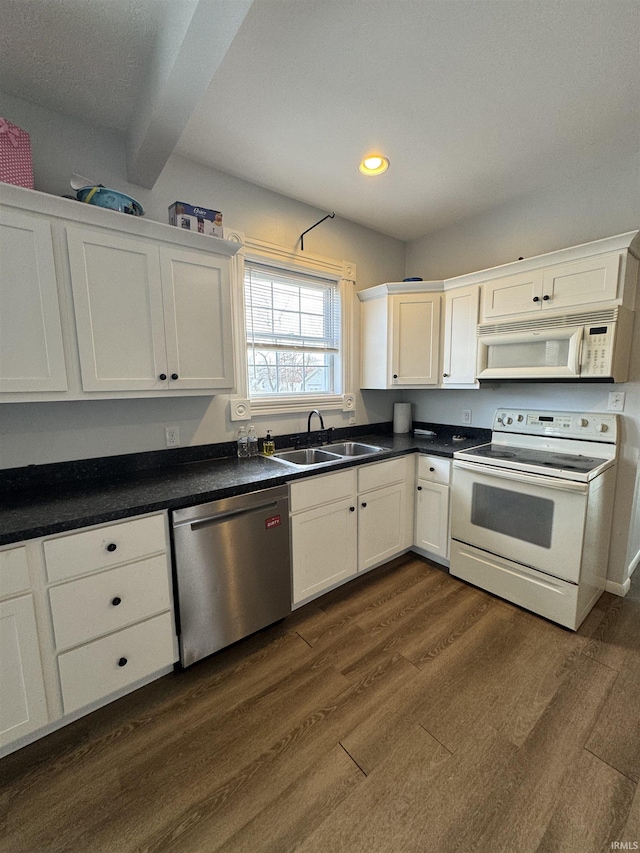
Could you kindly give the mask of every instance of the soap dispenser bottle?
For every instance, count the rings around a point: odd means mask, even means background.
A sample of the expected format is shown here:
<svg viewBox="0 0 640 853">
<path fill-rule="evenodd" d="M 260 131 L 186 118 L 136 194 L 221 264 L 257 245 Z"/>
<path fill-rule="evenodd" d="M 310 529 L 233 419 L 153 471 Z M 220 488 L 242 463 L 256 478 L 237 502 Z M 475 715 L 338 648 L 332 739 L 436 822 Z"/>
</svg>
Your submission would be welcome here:
<svg viewBox="0 0 640 853">
<path fill-rule="evenodd" d="M 267 434 L 263 442 L 263 454 L 266 456 L 273 455 L 275 451 L 275 443 L 271 436 L 271 430 L 267 428 Z"/>
</svg>

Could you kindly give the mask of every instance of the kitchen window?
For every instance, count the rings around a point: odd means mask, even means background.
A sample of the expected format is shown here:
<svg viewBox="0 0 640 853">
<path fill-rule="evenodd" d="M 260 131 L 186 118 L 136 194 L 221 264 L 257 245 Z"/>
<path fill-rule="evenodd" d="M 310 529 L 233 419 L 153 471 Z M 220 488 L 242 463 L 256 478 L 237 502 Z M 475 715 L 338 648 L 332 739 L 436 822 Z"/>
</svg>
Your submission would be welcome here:
<svg viewBox="0 0 640 853">
<path fill-rule="evenodd" d="M 248 238 L 240 232 L 228 232 L 244 246 L 234 260 L 234 272 L 235 360 L 237 371 L 236 395 L 230 397 L 230 416 L 232 421 L 250 420 L 253 416 L 307 413 L 311 410 L 354 412 L 352 332 L 355 285 L 355 264 Z"/>
<path fill-rule="evenodd" d="M 244 279 L 245 323 L 247 346 L 247 369 L 249 397 L 253 399 L 301 396 L 305 397 L 334 396 L 341 393 L 341 302 L 339 281 L 290 270 L 276 268 L 253 262 L 246 262 Z"/>
</svg>

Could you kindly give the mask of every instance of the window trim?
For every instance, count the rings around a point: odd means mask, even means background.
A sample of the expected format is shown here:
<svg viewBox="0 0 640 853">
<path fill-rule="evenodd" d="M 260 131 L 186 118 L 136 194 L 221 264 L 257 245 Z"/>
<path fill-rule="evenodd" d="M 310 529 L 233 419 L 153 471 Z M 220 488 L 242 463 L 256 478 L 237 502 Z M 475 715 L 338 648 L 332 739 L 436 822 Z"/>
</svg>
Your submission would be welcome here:
<svg viewBox="0 0 640 853">
<path fill-rule="evenodd" d="M 232 299 L 234 318 L 234 348 L 236 371 L 236 394 L 230 401 L 231 420 L 249 420 L 252 416 L 298 414 L 314 408 L 323 411 L 355 411 L 355 396 L 353 392 L 353 372 L 354 368 L 353 303 L 356 279 L 356 264 L 312 254 L 307 252 L 303 254 L 278 245 L 245 237 L 244 233 L 225 229 L 225 238 L 239 243 L 243 246 L 232 259 Z M 341 383 L 342 393 L 331 395 L 282 395 L 276 398 L 249 398 L 247 360 L 247 343 L 245 325 L 244 284 L 244 271 L 245 259 L 264 265 L 332 278 L 338 282 L 341 302 L 341 350 L 339 358 L 342 372 Z"/>
</svg>

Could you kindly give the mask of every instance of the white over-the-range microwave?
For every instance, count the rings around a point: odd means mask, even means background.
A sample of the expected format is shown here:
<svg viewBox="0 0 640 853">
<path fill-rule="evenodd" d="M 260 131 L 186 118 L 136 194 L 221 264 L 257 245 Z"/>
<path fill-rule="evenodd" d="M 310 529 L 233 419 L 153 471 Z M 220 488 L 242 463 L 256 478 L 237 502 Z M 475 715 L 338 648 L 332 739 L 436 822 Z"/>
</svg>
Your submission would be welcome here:
<svg viewBox="0 0 640 853">
<path fill-rule="evenodd" d="M 620 305 L 587 312 L 530 318 L 478 325 L 477 379 L 482 380 L 559 381 L 584 381 L 623 382 L 627 381 L 634 313 Z"/>
</svg>

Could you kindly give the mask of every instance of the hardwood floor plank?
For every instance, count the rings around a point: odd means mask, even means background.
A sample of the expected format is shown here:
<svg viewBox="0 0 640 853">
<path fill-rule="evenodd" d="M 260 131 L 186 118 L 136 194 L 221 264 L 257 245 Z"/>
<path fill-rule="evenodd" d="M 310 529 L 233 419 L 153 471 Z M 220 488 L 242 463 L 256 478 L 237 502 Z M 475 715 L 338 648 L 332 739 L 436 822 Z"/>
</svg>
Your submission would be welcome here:
<svg viewBox="0 0 640 853">
<path fill-rule="evenodd" d="M 614 840 L 619 842 L 636 843 L 639 848 L 627 847 L 626 849 L 640 849 L 640 786 L 636 785 L 635 794 L 626 820 L 618 835 Z"/>
<path fill-rule="evenodd" d="M 561 685 L 527 739 L 506 766 L 497 783 L 487 792 L 483 802 L 467 820 L 457 839 L 458 848 L 475 851 L 536 851 L 550 821 L 568 771 L 582 749 L 615 680 L 616 672 L 592 660 L 581 657 L 575 669 Z"/>
<path fill-rule="evenodd" d="M 559 799 L 546 830 L 537 849 L 537 853 L 592 853 L 598 853 L 604 848 L 611 849 L 611 842 L 617 838 L 624 826 L 636 788 L 633 782 L 583 749 L 578 755 L 561 788 Z"/>
<path fill-rule="evenodd" d="M 638 766 L 639 640 L 636 619 L 640 602 L 604 595 L 577 633 L 567 631 L 454 578 L 423 560 L 405 557 L 299 609 L 284 620 L 182 672 L 171 674 L 0 761 L 0 850 L 15 853 L 136 853 L 143 850 L 181 853 L 297 850 L 446 853 L 451 850 L 514 851 L 553 850 L 569 853 L 584 839 L 586 853 L 604 837 L 633 842 L 640 832 L 640 796 L 632 779 Z"/>
<path fill-rule="evenodd" d="M 288 787 L 218 848 L 215 838 L 219 835 L 218 827 L 212 827 L 214 834 L 205 831 L 197 838 L 190 836 L 188 849 L 193 853 L 208 853 L 213 850 L 229 853 L 283 853 L 296 850 L 301 841 L 314 830 L 365 777 L 362 772 L 338 744 L 324 757 L 297 776 Z"/>
<path fill-rule="evenodd" d="M 630 648 L 621 663 L 621 668 L 610 695 L 598 718 L 587 744 L 587 749 L 623 774 L 636 782 L 640 780 L 640 649 Z"/>
<path fill-rule="evenodd" d="M 343 801 L 338 807 L 299 848 L 300 853 L 348 853 L 391 853 L 397 851 L 423 853 L 430 851 L 450 851 L 449 838 L 452 827 L 456 826 L 483 796 L 485 790 L 514 751 L 514 747 L 503 740 L 496 732 L 488 730 L 475 742 L 470 741 L 460 755 L 452 755 L 420 727 L 416 727 L 411 738 L 398 745 L 358 788 Z"/>
<path fill-rule="evenodd" d="M 445 582 L 447 575 L 414 560 L 409 560 L 402 563 L 395 573 L 385 573 L 377 583 L 371 583 L 361 591 L 355 600 L 350 597 L 345 598 L 343 588 L 340 597 L 334 598 L 332 604 L 324 605 L 320 612 L 297 628 L 299 634 L 313 647 L 322 642 L 329 642 L 335 634 L 352 623 L 366 629 L 367 618 L 379 621 L 381 612 L 394 605 L 399 597 L 411 597 L 415 590 L 434 587 L 440 582 Z"/>
<path fill-rule="evenodd" d="M 187 851 L 193 838 L 214 836 L 221 843 L 240 829 L 252 815 L 247 815 L 247 802 L 250 802 L 255 814 L 290 784 L 292 779 L 320 758 L 341 739 L 342 733 L 354 727 L 356 719 L 377 705 L 381 697 L 396 689 L 416 672 L 403 658 L 397 657 L 339 693 L 333 700 L 318 707 L 248 764 L 238 764 L 221 784 L 213 785 L 206 778 L 204 786 L 170 814 L 162 815 L 162 825 L 152 827 L 142 848 L 146 851 Z"/>
<path fill-rule="evenodd" d="M 594 632 L 584 654 L 618 671 L 622 668 L 626 658 L 631 653 L 640 651 L 640 602 L 625 598 L 615 597 L 597 628 Z"/>
</svg>

